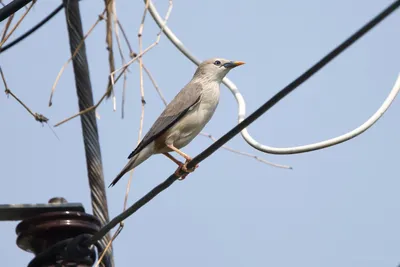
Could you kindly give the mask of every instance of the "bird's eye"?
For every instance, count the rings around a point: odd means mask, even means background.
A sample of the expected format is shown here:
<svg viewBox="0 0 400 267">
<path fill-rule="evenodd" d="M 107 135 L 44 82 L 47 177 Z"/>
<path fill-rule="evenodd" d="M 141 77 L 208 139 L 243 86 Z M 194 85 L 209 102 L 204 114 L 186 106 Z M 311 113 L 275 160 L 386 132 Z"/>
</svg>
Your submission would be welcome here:
<svg viewBox="0 0 400 267">
<path fill-rule="evenodd" d="M 219 66 L 221 63 L 219 60 L 217 60 L 214 62 L 214 66 L 215 65 Z"/>
</svg>

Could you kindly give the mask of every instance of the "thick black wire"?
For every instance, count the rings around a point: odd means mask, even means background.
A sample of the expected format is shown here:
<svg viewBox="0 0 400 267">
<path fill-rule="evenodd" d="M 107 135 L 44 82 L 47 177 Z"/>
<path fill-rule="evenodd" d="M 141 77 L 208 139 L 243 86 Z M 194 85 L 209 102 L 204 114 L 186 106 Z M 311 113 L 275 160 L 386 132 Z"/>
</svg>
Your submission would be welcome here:
<svg viewBox="0 0 400 267">
<path fill-rule="evenodd" d="M 44 266 L 44 264 L 47 264 L 55 258 L 56 258 L 56 256 L 61 254 L 64 248 L 70 243 L 74 241 L 74 238 L 70 238 L 61 241 L 51 246 L 47 249 L 44 251 L 36 255 L 34 259 L 29 263 L 28 267 L 33 267 Z"/>
<path fill-rule="evenodd" d="M 52 18 L 59 12 L 61 11 L 64 6 L 64 4 L 62 4 L 59 6 L 52 12 L 36 25 L 26 32 L 8 44 L 0 48 L 0 53 L 1 53 L 12 47 L 20 42 L 33 33 L 46 23 Z"/>
<path fill-rule="evenodd" d="M 397 9 L 400 5 L 400 0 L 397 0 L 385 9 L 365 25 L 319 61 L 296 79 L 280 91 L 248 117 L 215 142 L 191 161 L 187 167 L 192 168 L 197 164 L 205 159 L 249 125 L 271 108 L 282 99 L 303 83 L 355 42 L 368 32 L 374 27 Z M 105 235 L 119 223 L 130 216 L 177 180 L 179 177 L 174 174 L 168 177 L 165 181 L 154 188 L 148 193 L 119 215 L 117 216 L 95 234 L 86 245 L 90 245 L 95 243 Z"/>
<path fill-rule="evenodd" d="M 0 10 L 0 22 L 4 20 L 13 14 L 26 5 L 32 1 L 33 0 L 14 0 L 2 8 Z"/>
<path fill-rule="evenodd" d="M 95 112 L 89 112 L 80 116 L 81 120 L 82 132 L 86 157 L 86 161 L 93 213 L 100 221 L 101 225 L 105 225 L 109 220 L 102 163 L 99 137 L 96 119 Z M 88 62 L 86 54 L 86 48 L 84 42 L 73 60 L 73 66 L 75 78 L 76 89 L 78 97 L 79 109 L 82 111 L 94 105 L 92 88 L 90 79 Z M 71 54 L 73 54 L 79 45 L 83 40 L 83 30 L 78 0 L 64 0 L 67 25 L 69 37 Z M 110 235 L 105 235 L 98 241 L 104 249 L 110 239 Z M 107 252 L 112 260 L 112 248 Z"/>
</svg>

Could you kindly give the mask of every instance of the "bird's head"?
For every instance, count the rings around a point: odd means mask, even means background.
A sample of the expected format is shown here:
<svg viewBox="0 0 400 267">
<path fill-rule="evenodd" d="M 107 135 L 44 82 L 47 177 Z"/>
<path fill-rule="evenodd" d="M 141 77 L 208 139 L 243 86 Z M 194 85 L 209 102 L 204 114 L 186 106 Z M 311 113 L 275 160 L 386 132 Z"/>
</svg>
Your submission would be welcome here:
<svg viewBox="0 0 400 267">
<path fill-rule="evenodd" d="M 245 64 L 244 62 L 240 61 L 233 61 L 221 58 L 213 58 L 202 62 L 198 67 L 194 75 L 194 78 L 203 79 L 219 82 L 222 82 L 222 80 L 227 74 L 230 70 L 238 66 Z"/>
</svg>

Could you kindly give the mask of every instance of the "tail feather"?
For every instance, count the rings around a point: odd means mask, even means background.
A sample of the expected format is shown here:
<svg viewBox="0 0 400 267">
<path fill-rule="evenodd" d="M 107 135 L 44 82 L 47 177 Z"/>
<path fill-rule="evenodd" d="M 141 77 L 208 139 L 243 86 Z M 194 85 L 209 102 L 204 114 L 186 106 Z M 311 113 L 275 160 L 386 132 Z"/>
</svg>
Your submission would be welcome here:
<svg viewBox="0 0 400 267">
<path fill-rule="evenodd" d="M 117 176 L 110 184 L 108 187 L 108 188 L 112 187 L 125 175 L 127 171 L 130 171 L 125 169 L 127 168 L 124 168 Z"/>
<path fill-rule="evenodd" d="M 149 158 L 153 153 L 153 145 L 151 144 L 147 146 L 137 154 L 131 158 L 130 159 L 126 165 L 111 183 L 109 186 L 109 188 L 113 186 L 128 172 Z"/>
</svg>

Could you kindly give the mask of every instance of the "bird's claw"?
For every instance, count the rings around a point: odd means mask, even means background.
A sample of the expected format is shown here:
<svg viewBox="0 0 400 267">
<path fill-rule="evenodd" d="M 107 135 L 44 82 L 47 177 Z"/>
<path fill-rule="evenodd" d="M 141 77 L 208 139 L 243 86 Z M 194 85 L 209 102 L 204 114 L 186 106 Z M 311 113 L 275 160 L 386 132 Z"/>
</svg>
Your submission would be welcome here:
<svg viewBox="0 0 400 267">
<path fill-rule="evenodd" d="M 197 163 L 195 167 L 189 169 L 188 167 L 187 169 L 187 164 L 191 161 L 187 160 L 184 164 L 180 164 L 178 168 L 175 172 L 176 175 L 179 176 L 178 180 L 184 180 L 188 174 L 192 172 L 197 168 L 200 166 Z M 185 174 L 183 174 L 182 176 L 181 171 L 185 172 Z"/>
</svg>

